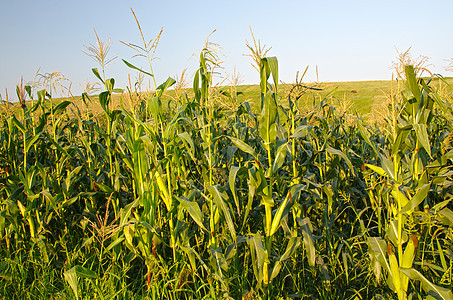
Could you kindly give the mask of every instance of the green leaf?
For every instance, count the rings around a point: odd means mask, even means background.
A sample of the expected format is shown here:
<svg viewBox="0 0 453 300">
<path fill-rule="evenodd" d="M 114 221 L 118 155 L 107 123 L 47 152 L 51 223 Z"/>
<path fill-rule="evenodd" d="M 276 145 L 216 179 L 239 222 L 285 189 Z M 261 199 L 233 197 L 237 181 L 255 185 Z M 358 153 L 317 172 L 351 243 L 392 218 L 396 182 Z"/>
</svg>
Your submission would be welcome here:
<svg viewBox="0 0 453 300">
<path fill-rule="evenodd" d="M 406 196 L 400 189 L 400 186 L 402 185 L 394 185 L 392 190 L 391 191 L 392 196 L 393 196 L 396 201 L 396 203 L 401 203 L 399 204 L 403 207 L 409 203 L 409 199 Z"/>
<path fill-rule="evenodd" d="M 138 198 L 131 203 L 130 203 L 120 210 L 120 226 L 124 226 L 128 221 L 132 212 L 133 209 L 139 205 L 139 203 Z"/>
<path fill-rule="evenodd" d="M 5 229 L 6 223 L 6 210 L 2 210 L 1 212 L 0 210 L 0 238 L 3 238 L 3 230 Z"/>
<path fill-rule="evenodd" d="M 266 93 L 268 89 L 268 80 L 270 73 L 268 63 L 266 59 L 264 58 L 262 58 L 260 62 L 260 83 L 261 95 L 266 94 Z M 263 104 L 264 103 L 261 103 L 261 109 Z"/>
<path fill-rule="evenodd" d="M 426 124 L 414 124 L 412 125 L 415 130 L 417 138 L 421 145 L 431 157 L 431 147 L 429 141 Z M 417 148 L 416 152 L 418 150 Z"/>
<path fill-rule="evenodd" d="M 443 223 L 450 226 L 453 225 L 453 212 L 449 209 L 448 208 L 445 208 L 437 213 L 446 219 Z"/>
<path fill-rule="evenodd" d="M 397 137 L 395 141 L 392 146 L 391 154 L 394 155 L 396 154 L 404 148 L 402 145 L 405 141 L 407 137 L 411 131 L 412 127 L 412 125 L 409 125 L 402 128 L 398 128 L 398 132 Z"/>
<path fill-rule="evenodd" d="M 250 248 L 252 250 L 250 251 L 252 258 L 252 264 L 255 276 L 256 280 L 257 278 L 258 283 L 261 283 L 263 279 L 263 267 L 264 263 L 267 258 L 267 253 L 263 246 L 261 234 L 257 233 L 247 240 Z"/>
<path fill-rule="evenodd" d="M 73 269 L 78 278 L 88 278 L 95 279 L 97 276 L 95 272 L 88 269 L 82 266 L 78 265 L 76 265 L 76 266 L 69 270 L 68 272 L 72 271 Z"/>
<path fill-rule="evenodd" d="M 64 101 L 58 104 L 54 109 L 54 114 L 56 114 L 60 112 L 65 110 L 68 105 L 72 103 L 71 102 L 66 100 L 67 101 Z"/>
<path fill-rule="evenodd" d="M 384 169 L 386 173 L 391 179 L 396 180 L 395 175 L 394 166 L 392 161 L 387 158 L 383 155 L 380 154 L 382 168 Z"/>
<path fill-rule="evenodd" d="M 17 119 L 15 115 L 12 116 L 12 121 L 17 128 L 24 134 L 25 134 L 26 130 L 25 126 Z"/>
<path fill-rule="evenodd" d="M 191 158 L 195 160 L 195 155 L 194 157 L 195 151 L 195 146 L 193 140 L 190 136 L 188 132 L 183 132 L 177 135 L 180 137 L 184 144 Z"/>
<path fill-rule="evenodd" d="M 300 245 L 300 237 L 293 237 L 295 238 L 291 238 L 284 253 L 275 263 L 270 277 L 270 281 L 272 281 L 279 273 L 283 264 L 294 252 Z"/>
<path fill-rule="evenodd" d="M 350 170 L 351 170 L 352 174 L 355 174 L 355 172 L 352 164 L 350 160 L 347 155 L 343 152 L 339 150 L 333 148 L 329 146 L 326 149 L 326 151 L 332 154 L 337 155 L 344 159 Z"/>
<path fill-rule="evenodd" d="M 77 285 L 78 283 L 78 279 L 75 271 L 73 267 L 71 270 L 64 272 L 64 277 L 70 286 L 77 300 L 78 298 L 79 300 L 78 291 Z"/>
<path fill-rule="evenodd" d="M 38 103 L 43 104 L 46 96 L 47 94 L 45 89 L 41 90 L 37 92 L 38 99 Z"/>
<path fill-rule="evenodd" d="M 152 77 L 154 77 L 153 74 L 147 72 L 133 65 L 126 61 L 127 60 L 122 59 L 125 64 L 129 67 L 133 69 L 138 70 L 138 71 L 148 75 Z"/>
<path fill-rule="evenodd" d="M 368 237 L 367 240 L 368 250 L 371 255 L 375 258 L 380 265 L 384 267 L 387 272 L 390 273 L 390 266 L 388 261 L 386 257 L 387 249 L 387 243 L 383 239 L 375 237 Z"/>
<path fill-rule="evenodd" d="M 257 154 L 253 148 L 241 140 L 237 138 L 229 136 L 227 137 L 241 150 L 251 155 L 256 159 L 258 159 L 258 158 Z"/>
<path fill-rule="evenodd" d="M 364 127 L 363 126 L 362 122 L 360 118 L 358 118 L 357 121 L 358 127 L 362 137 L 369 146 L 372 147 L 372 148 L 377 155 L 378 152 L 374 145 L 369 138 L 369 137 Z"/>
<path fill-rule="evenodd" d="M 381 176 L 386 176 L 387 178 L 388 174 L 380 167 L 368 164 L 365 164 L 365 166 L 369 168 Z"/>
<path fill-rule="evenodd" d="M 313 126 L 307 125 L 300 125 L 295 129 L 294 134 L 290 137 L 295 138 L 299 138 L 307 136 L 311 130 L 312 130 Z"/>
<path fill-rule="evenodd" d="M 448 267 L 445 257 L 444 252 L 438 238 L 436 236 L 436 242 L 438 250 L 440 260 L 443 268 L 445 273 L 447 271 Z"/>
<path fill-rule="evenodd" d="M 32 145 L 37 141 L 40 136 L 40 133 L 36 134 L 36 135 L 32 137 L 27 140 L 26 139 L 25 148 L 25 153 L 27 153 Z"/>
<path fill-rule="evenodd" d="M 287 145 L 289 144 L 285 143 L 278 148 L 275 159 L 272 166 L 272 172 L 273 174 L 277 172 L 283 165 L 286 157 L 287 147 Z"/>
<path fill-rule="evenodd" d="M 104 91 L 99 94 L 99 101 L 101 105 L 101 106 L 106 113 L 110 113 L 110 109 L 108 107 L 111 97 L 111 95 L 110 91 Z"/>
<path fill-rule="evenodd" d="M 426 292 L 430 294 L 432 293 L 436 296 L 441 298 L 440 299 L 448 300 L 452 300 L 453 299 L 453 295 L 451 290 L 450 289 L 438 286 L 432 283 L 426 278 L 418 271 L 412 268 L 410 269 L 406 269 L 400 268 L 400 271 L 410 278 L 414 280 L 417 280 L 421 282 L 423 288 Z"/>
<path fill-rule="evenodd" d="M 284 216 L 288 214 L 289 210 L 285 208 L 288 204 L 289 201 L 291 203 L 288 205 L 292 205 L 291 193 L 288 193 L 287 198 L 286 196 L 284 200 L 280 205 L 272 220 L 269 236 L 272 236 L 277 231 L 281 224 L 281 220 Z"/>
<path fill-rule="evenodd" d="M 267 61 L 269 70 L 272 75 L 274 84 L 275 86 L 276 94 L 278 91 L 278 62 L 277 57 L 267 57 L 266 60 Z"/>
<path fill-rule="evenodd" d="M 398 228 L 398 220 L 397 219 L 391 220 L 388 225 L 388 228 L 386 232 L 386 237 L 395 245 L 399 244 L 398 243 L 398 237 L 399 233 Z M 403 244 L 408 240 L 408 236 L 406 232 L 402 231 L 402 234 L 401 241 Z"/>
<path fill-rule="evenodd" d="M 105 85 L 107 89 L 109 92 L 113 92 L 114 88 L 115 81 L 114 78 L 109 78 L 111 79 L 107 79 L 105 83 Z"/>
<path fill-rule="evenodd" d="M 176 82 L 173 78 L 169 77 L 168 78 L 164 83 L 163 83 L 156 88 L 159 90 L 160 90 L 159 95 L 159 97 L 161 97 L 164 91 L 168 88 L 174 85 Z"/>
<path fill-rule="evenodd" d="M 148 100 L 148 107 L 154 118 L 156 123 L 160 122 L 161 121 L 163 112 L 162 107 L 162 103 L 160 98 L 158 97 L 153 97 L 149 99 Z"/>
<path fill-rule="evenodd" d="M 225 203 L 224 199 L 228 199 L 227 195 L 219 191 L 219 187 L 217 185 L 215 186 L 208 186 L 209 191 L 213 197 L 214 201 L 218 207 L 220 207 L 221 211 L 222 211 L 225 218 L 231 235 L 234 241 L 237 239 L 236 232 L 229 208 L 227 204 Z"/>
<path fill-rule="evenodd" d="M 235 183 L 236 179 L 238 173 L 241 168 L 236 166 L 231 166 L 229 174 L 229 186 L 235 202 L 235 204 L 237 208 L 238 213 L 240 216 L 240 211 L 239 202 L 236 191 L 235 187 Z"/>
<path fill-rule="evenodd" d="M 263 105 L 262 110 L 259 117 L 259 132 L 260 136 L 264 142 L 264 148 L 268 150 L 270 146 L 275 143 L 277 135 L 277 128 L 276 124 L 277 112 L 277 106 L 273 93 L 267 92 L 263 98 Z"/>
<path fill-rule="evenodd" d="M 49 263 L 49 259 L 47 251 L 46 243 L 45 242 L 45 238 L 43 235 L 39 235 L 39 237 L 34 240 L 36 244 L 37 244 L 40 249 L 41 255 L 43 256 L 44 262 Z"/>
<path fill-rule="evenodd" d="M 316 257 L 316 253 L 314 244 L 314 240 L 312 230 L 312 225 L 309 218 L 307 217 L 303 219 L 302 220 L 298 219 L 298 223 L 301 227 L 304 240 L 303 240 L 307 254 L 308 261 L 310 266 L 314 266 L 315 265 Z"/>
<path fill-rule="evenodd" d="M 68 189 L 74 182 L 74 180 L 73 178 L 81 171 L 82 167 L 83 166 L 79 166 L 75 168 L 68 174 L 68 176 L 65 180 L 65 182 Z M 77 179 L 78 178 L 74 179 L 77 180 Z"/>
<path fill-rule="evenodd" d="M 197 224 L 200 227 L 206 231 L 208 231 L 203 224 L 203 215 L 199 206 L 197 202 L 188 201 L 187 199 L 183 199 L 186 197 L 177 197 L 182 208 L 188 212 L 192 218 Z"/>
<path fill-rule="evenodd" d="M 418 109 L 421 101 L 421 94 L 420 89 L 418 85 L 414 68 L 412 65 L 406 65 L 405 68 L 406 80 L 408 88 L 410 92 L 414 97 L 416 101 L 407 103 L 406 105 L 409 113 L 412 118 L 415 118 Z M 413 99 L 406 99 L 410 101 Z"/>
<path fill-rule="evenodd" d="M 99 72 L 97 68 L 93 68 L 92 71 L 97 78 L 105 85 L 105 83 L 101 76 L 100 76 Z"/>
<path fill-rule="evenodd" d="M 125 238 L 123 237 L 118 237 L 120 238 L 116 238 L 113 242 L 108 245 L 108 247 L 106 247 L 106 251 L 109 251 L 114 247 L 124 241 Z"/>
<path fill-rule="evenodd" d="M 434 92 L 435 93 L 430 93 L 431 98 L 435 101 L 435 102 L 441 109 L 444 114 L 447 114 L 448 112 L 448 110 L 446 106 L 444 101 L 443 101 L 438 93 Z"/>
<path fill-rule="evenodd" d="M 406 213 L 412 211 L 427 197 L 430 187 L 430 183 L 422 186 L 417 192 L 410 200 L 401 210 L 399 213 L 400 214 Z"/>
<path fill-rule="evenodd" d="M 96 273 L 90 270 L 79 265 L 77 265 L 72 268 L 64 273 L 65 280 L 66 280 L 71 287 L 76 297 L 77 300 L 78 298 L 78 292 L 77 287 L 78 279 L 81 278 L 87 278 L 94 279 L 97 277 Z"/>
</svg>

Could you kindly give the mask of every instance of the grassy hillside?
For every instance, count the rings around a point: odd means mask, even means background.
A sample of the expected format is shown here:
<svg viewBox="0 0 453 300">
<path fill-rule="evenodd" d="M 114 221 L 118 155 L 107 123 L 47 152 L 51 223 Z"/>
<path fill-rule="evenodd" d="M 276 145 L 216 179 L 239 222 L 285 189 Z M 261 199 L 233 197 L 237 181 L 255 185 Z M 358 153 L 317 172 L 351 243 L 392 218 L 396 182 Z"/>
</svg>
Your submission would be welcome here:
<svg viewBox="0 0 453 300">
<path fill-rule="evenodd" d="M 302 108 L 311 106 L 327 96 L 331 104 L 344 110 L 354 113 L 356 112 L 366 119 L 373 121 L 379 119 L 381 111 L 387 104 L 393 88 L 393 93 L 398 94 L 404 87 L 402 81 L 380 80 L 374 81 L 355 81 L 333 82 L 310 83 L 298 88 L 293 84 L 280 84 L 278 94 L 281 104 L 286 106 L 288 97 L 291 91 L 293 101 L 298 95 L 298 105 Z M 254 112 L 258 112 L 260 108 L 260 85 L 240 85 L 235 88 L 239 95 L 237 99 L 238 103 L 246 101 L 250 103 Z M 453 78 L 434 78 L 430 86 L 446 99 L 451 99 L 453 91 Z M 176 91 L 172 89 L 165 92 L 163 101 L 176 101 L 182 97 L 186 92 L 189 98 L 193 97 L 193 92 L 191 88 L 188 88 Z M 132 95 L 133 101 L 126 91 L 122 96 L 124 106 L 129 107 L 137 105 L 137 98 L 144 100 L 152 96 L 152 92 L 142 92 L 139 97 Z M 55 103 L 67 100 L 73 101 L 74 105 L 69 107 L 76 111 L 75 106 L 82 112 L 86 112 L 86 107 L 82 100 L 82 96 L 76 96 L 71 99 L 63 98 L 54 99 Z M 99 103 L 97 95 L 92 95 L 87 109 L 95 115 L 103 112 Z M 119 109 L 121 96 L 115 93 L 112 98 L 112 108 Z M 231 91 L 232 87 L 228 86 L 218 87 L 216 91 Z M 8 109 L 13 111 L 19 108 L 19 104 L 15 103 Z M 226 102 L 222 102 L 226 105 L 233 105 L 228 98 Z M 307 88 L 314 87 L 321 90 L 312 90 Z M 26 105 L 31 105 L 30 100 Z M 2 109 L 7 109 L 4 104 Z"/>
</svg>

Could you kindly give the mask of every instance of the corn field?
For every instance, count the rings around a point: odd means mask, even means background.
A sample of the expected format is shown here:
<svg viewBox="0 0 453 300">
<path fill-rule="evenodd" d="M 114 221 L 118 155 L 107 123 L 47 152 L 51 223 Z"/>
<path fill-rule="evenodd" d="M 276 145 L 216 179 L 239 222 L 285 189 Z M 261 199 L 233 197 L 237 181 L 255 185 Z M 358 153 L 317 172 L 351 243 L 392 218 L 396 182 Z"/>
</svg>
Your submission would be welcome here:
<svg viewBox="0 0 453 300">
<path fill-rule="evenodd" d="M 340 112 L 327 97 L 317 97 L 315 91 L 305 94 L 312 105 L 302 107 L 299 95 L 279 92 L 278 63 L 277 57 L 259 57 L 260 102 L 255 109 L 234 87 L 214 88 L 215 54 L 206 47 L 199 55 L 199 68 L 192 78 L 191 96 L 184 91 L 170 101 L 163 96 L 176 82 L 172 77 L 156 87 L 149 97 L 144 98 L 130 90 L 117 89 L 113 78 L 106 79 L 104 71 L 92 70 L 104 89 L 96 98 L 84 92 L 83 102 L 99 101 L 103 111 L 98 116 L 78 108 L 69 100 L 54 102 L 50 90 L 34 91 L 29 85 L 17 90 L 31 99 L 19 109 L 0 114 L 0 298 L 7 299 L 392 299 L 452 299 L 453 247 L 453 180 L 452 109 L 449 98 L 440 95 L 427 79 L 417 77 L 413 66 L 406 65 L 403 88 L 390 95 L 388 113 L 381 127 L 373 126 L 359 116 Z M 154 80 L 152 68 L 145 72 L 125 60 L 125 64 Z M 117 94 L 122 99 L 120 108 L 113 108 L 112 97 Z M 127 105 L 125 100 L 136 97 L 136 105 Z"/>
</svg>

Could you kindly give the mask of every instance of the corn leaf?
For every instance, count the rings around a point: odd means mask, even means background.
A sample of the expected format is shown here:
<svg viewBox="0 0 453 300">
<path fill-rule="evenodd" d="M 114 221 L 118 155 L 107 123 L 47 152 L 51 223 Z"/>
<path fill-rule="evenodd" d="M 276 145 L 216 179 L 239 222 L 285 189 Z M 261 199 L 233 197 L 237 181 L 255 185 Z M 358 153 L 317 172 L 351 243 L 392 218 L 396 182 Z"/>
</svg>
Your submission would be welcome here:
<svg viewBox="0 0 453 300">
<path fill-rule="evenodd" d="M 384 155 L 380 155 L 382 167 L 389 177 L 394 180 L 396 179 L 395 174 L 394 166 L 391 160 L 387 159 Z"/>
<path fill-rule="evenodd" d="M 408 125 L 403 128 L 398 128 L 398 132 L 396 140 L 394 142 L 392 147 L 391 154 L 394 155 L 403 149 L 403 147 L 402 145 L 405 141 L 407 137 L 411 131 L 412 127 L 412 125 Z"/>
<path fill-rule="evenodd" d="M 249 246 L 251 250 L 252 262 L 253 269 L 255 274 L 255 278 L 257 279 L 258 283 L 261 283 L 264 277 L 263 274 L 263 269 L 264 263 L 267 258 L 267 253 L 263 246 L 261 234 L 257 233 L 250 238 L 249 237 L 248 242 Z"/>
<path fill-rule="evenodd" d="M 375 146 L 371 141 L 364 127 L 363 126 L 362 122 L 360 118 L 358 118 L 357 121 L 358 127 L 362 137 L 369 146 L 372 147 L 372 148 L 377 155 L 378 153 L 378 152 Z"/>
<path fill-rule="evenodd" d="M 269 236 L 272 236 L 277 230 L 280 226 L 281 224 L 281 220 L 284 216 L 284 212 L 287 205 L 290 199 L 291 195 L 291 193 L 288 193 L 287 197 L 285 197 L 284 201 L 281 203 L 274 216 L 272 220 L 271 227 L 270 231 Z M 288 212 L 288 210 L 286 210 L 286 215 Z"/>
<path fill-rule="evenodd" d="M 110 251 L 111 249 L 117 245 L 118 245 L 123 242 L 125 238 L 123 237 L 119 237 L 117 238 L 106 247 L 106 251 Z"/>
<path fill-rule="evenodd" d="M 164 83 L 163 83 L 156 88 L 159 90 L 159 97 L 161 97 L 164 91 L 175 84 L 176 82 L 173 78 L 169 77 L 168 78 Z"/>
<path fill-rule="evenodd" d="M 388 175 L 384 170 L 383 168 L 376 166 L 368 164 L 365 164 L 365 166 L 366 166 L 372 170 L 377 173 L 381 176 L 385 176 L 387 177 Z"/>
<path fill-rule="evenodd" d="M 446 208 L 445 208 L 438 212 L 439 216 L 440 215 L 445 219 L 443 223 L 451 226 L 453 223 L 453 213 L 450 209 Z"/>
<path fill-rule="evenodd" d="M 197 224 L 200 227 L 206 231 L 208 231 L 207 230 L 203 224 L 203 216 L 201 210 L 197 202 L 188 201 L 187 199 L 183 199 L 186 197 L 177 197 L 182 208 L 187 211 L 192 218 Z"/>
<path fill-rule="evenodd" d="M 77 300 L 78 298 L 78 291 L 77 286 L 79 277 L 80 278 L 89 278 L 94 279 L 97 277 L 96 273 L 90 270 L 79 265 L 77 265 L 72 268 L 64 273 L 65 280 L 66 280 L 72 289 L 76 297 Z"/>
<path fill-rule="evenodd" d="M 313 126 L 305 125 L 300 125 L 295 129 L 294 134 L 290 137 L 294 138 L 298 138 L 307 136 L 311 130 L 312 130 Z"/>
<path fill-rule="evenodd" d="M 426 184 L 421 187 L 420 188 L 417 192 L 410 200 L 407 204 L 405 204 L 401 211 L 398 213 L 400 214 L 409 212 L 415 209 L 427 196 L 430 188 L 430 184 Z"/>
<path fill-rule="evenodd" d="M 268 57 L 264 59 L 267 61 L 269 72 L 272 74 L 273 80 L 275 87 L 275 93 L 279 92 L 278 91 L 278 62 L 277 57 Z"/>
<path fill-rule="evenodd" d="M 152 77 L 154 77 L 153 74 L 152 74 L 141 69 L 133 65 L 126 61 L 127 60 L 122 59 L 125 64 L 129 67 L 133 69 L 138 70 L 138 71 L 148 75 Z"/>
<path fill-rule="evenodd" d="M 287 245 L 286 249 L 283 255 L 279 258 L 278 258 L 273 267 L 270 279 L 272 281 L 279 273 L 284 262 L 291 257 L 291 256 L 294 252 L 299 247 L 301 243 L 300 242 L 301 238 L 299 237 L 293 237 L 295 238 L 291 238 Z"/>
<path fill-rule="evenodd" d="M 381 266 L 383 266 L 386 271 L 390 273 L 390 266 L 386 257 L 387 249 L 387 244 L 383 239 L 376 237 L 368 237 L 367 239 L 368 251 L 372 256 L 374 256 Z"/>
<path fill-rule="evenodd" d="M 105 84 L 104 80 L 102 78 L 99 73 L 98 69 L 97 68 L 93 68 L 92 71 L 95 76 L 104 84 Z"/>
<path fill-rule="evenodd" d="M 72 103 L 71 102 L 66 100 L 67 101 L 64 101 L 58 104 L 54 109 L 54 114 L 56 114 L 61 112 L 65 110 L 68 105 Z"/>
<path fill-rule="evenodd" d="M 421 101 L 421 94 L 419 86 L 418 87 L 415 71 L 413 66 L 408 64 L 405 68 L 406 80 L 409 91 L 411 92 L 416 101 L 411 101 L 413 99 L 406 99 L 410 102 L 406 104 L 406 105 L 409 110 L 409 112 L 414 119 L 415 117 Z"/>
<path fill-rule="evenodd" d="M 413 124 L 413 127 L 416 133 L 417 139 L 420 143 L 422 147 L 426 150 L 426 151 L 431 157 L 431 148 L 428 136 L 426 124 Z"/>
<path fill-rule="evenodd" d="M 236 166 L 231 166 L 229 174 L 229 186 L 234 199 L 235 204 L 237 208 L 238 214 L 240 215 L 239 199 L 238 199 L 235 186 L 236 186 L 235 182 L 238 173 L 241 168 Z"/>
<path fill-rule="evenodd" d="M 270 145 L 275 143 L 277 135 L 277 126 L 276 122 L 277 114 L 277 106 L 273 95 L 269 92 L 264 95 L 263 107 L 259 117 L 259 132 L 260 136 L 264 142 L 264 148 L 269 150 Z"/>
<path fill-rule="evenodd" d="M 25 134 L 26 130 L 25 126 L 17 119 L 15 115 L 12 116 L 12 121 L 17 128 L 24 134 Z"/>
<path fill-rule="evenodd" d="M 272 166 L 272 171 L 273 175 L 275 173 L 283 166 L 286 156 L 288 145 L 287 143 L 283 143 L 278 149 L 276 154 L 275 159 Z"/>
<path fill-rule="evenodd" d="M 219 191 L 219 187 L 217 185 L 215 186 L 208 186 L 208 189 L 213 197 L 216 204 L 221 210 L 222 211 L 228 226 L 231 235 L 234 241 L 237 239 L 236 232 L 232 218 L 230 210 L 228 206 L 225 202 L 224 199 L 228 199 L 227 195 Z"/>
<path fill-rule="evenodd" d="M 190 136 L 188 132 L 183 132 L 178 134 L 178 137 L 180 137 L 184 144 L 188 152 L 192 159 L 195 159 L 194 154 L 195 148 L 193 140 Z"/>
<path fill-rule="evenodd" d="M 307 252 L 307 256 L 308 260 L 310 266 L 314 266 L 316 261 L 316 255 L 312 230 L 312 225 L 309 218 L 307 217 L 301 220 L 299 218 L 298 223 L 300 227 L 301 225 L 302 232 L 304 239 L 303 241 Z"/>
<path fill-rule="evenodd" d="M 451 290 L 450 289 L 438 286 L 432 283 L 418 271 L 414 269 L 413 268 L 409 269 L 400 268 L 400 271 L 410 278 L 414 280 L 416 280 L 420 281 L 424 290 L 429 294 L 434 294 L 434 296 L 439 297 L 440 297 L 440 299 L 448 300 L 452 300 L 453 299 L 453 295 Z"/>
<path fill-rule="evenodd" d="M 237 138 L 229 136 L 227 137 L 241 150 L 251 155 L 256 159 L 258 158 L 257 154 L 253 148 L 241 140 Z"/>
<path fill-rule="evenodd" d="M 25 148 L 25 153 L 27 153 L 32 145 L 37 141 L 40 136 L 40 133 L 39 133 L 35 135 L 27 140 L 26 139 Z"/>
<path fill-rule="evenodd" d="M 353 166 L 350 160 L 346 154 L 340 150 L 335 149 L 329 146 L 326 149 L 326 151 L 332 154 L 337 155 L 344 159 L 350 170 L 351 170 L 352 174 L 355 174 L 355 171 Z"/>
</svg>

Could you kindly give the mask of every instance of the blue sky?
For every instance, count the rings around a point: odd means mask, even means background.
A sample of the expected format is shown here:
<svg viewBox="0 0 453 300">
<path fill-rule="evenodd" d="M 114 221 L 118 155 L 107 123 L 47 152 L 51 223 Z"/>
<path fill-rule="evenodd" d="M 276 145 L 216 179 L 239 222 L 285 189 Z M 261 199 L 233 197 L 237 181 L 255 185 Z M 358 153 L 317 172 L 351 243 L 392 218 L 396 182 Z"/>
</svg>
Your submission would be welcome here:
<svg viewBox="0 0 453 300">
<path fill-rule="evenodd" d="M 0 93 L 4 100 L 6 87 L 11 98 L 15 98 L 14 89 L 22 74 L 25 81 L 32 81 L 38 69 L 44 74 L 58 71 L 71 81 L 74 95 L 82 93 L 79 84 L 85 81 L 97 82 L 90 69 L 99 66 L 92 59 L 82 52 L 91 43 L 95 43 L 94 28 L 102 40 L 111 39 L 112 45 L 110 53 L 118 56 L 113 65 L 106 67 L 106 77 L 114 77 L 118 87 L 124 88 L 127 83 L 127 73 L 131 74 L 132 81 L 136 78 L 136 72 L 128 68 L 120 59 L 125 59 L 140 67 L 146 67 L 146 60 L 139 58 L 131 58 L 135 53 L 118 41 L 140 44 L 141 39 L 130 9 L 134 9 L 146 39 L 152 39 L 163 26 L 163 33 L 155 55 L 160 59 L 154 61 L 153 67 L 158 84 L 169 76 L 176 77 L 186 68 L 190 78 L 197 67 L 197 62 L 193 54 L 198 54 L 207 36 L 216 30 L 209 40 L 222 46 L 225 72 L 232 73 L 234 68 L 242 75 L 243 83 L 258 83 L 260 77 L 251 65 L 251 59 L 243 54 L 249 54 L 245 41 L 252 41 L 249 26 L 253 29 L 255 37 L 271 48 L 269 55 L 279 57 L 279 78 L 285 82 L 293 82 L 297 71 L 302 71 L 310 65 L 305 81 L 316 80 L 315 67 L 318 66 L 320 81 L 386 80 L 391 78 L 391 66 L 397 55 L 395 47 L 402 53 L 412 46 L 411 54 L 415 57 L 422 55 L 430 57 L 431 71 L 452 77 L 452 73 L 443 70 L 453 56 L 453 19 L 451 15 L 453 4 L 452 0 L 412 1 L 297 1 L 293 0 L 273 1 L 159 1 L 81 0 L 77 1 L 55 0 L 2 0 L 0 4 Z"/>
</svg>

